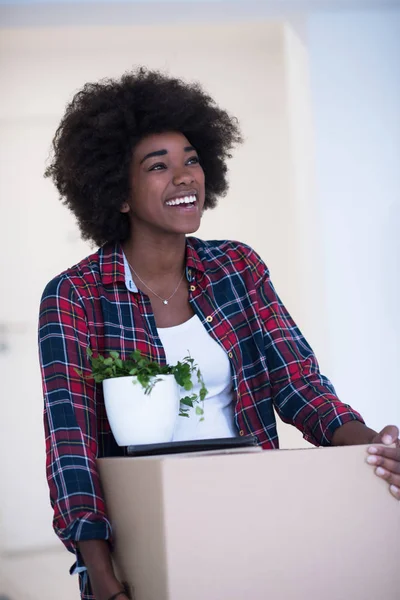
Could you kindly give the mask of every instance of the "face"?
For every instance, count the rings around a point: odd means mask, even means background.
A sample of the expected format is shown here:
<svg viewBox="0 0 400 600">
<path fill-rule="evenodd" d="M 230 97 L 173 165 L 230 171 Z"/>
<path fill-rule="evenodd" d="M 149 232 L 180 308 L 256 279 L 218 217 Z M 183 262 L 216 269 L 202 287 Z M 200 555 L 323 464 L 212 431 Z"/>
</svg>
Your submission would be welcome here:
<svg viewBox="0 0 400 600">
<path fill-rule="evenodd" d="M 204 174 L 196 151 L 185 136 L 177 132 L 147 135 L 136 145 L 133 155 L 131 173 L 132 180 L 130 200 L 121 208 L 121 212 L 128 212 L 131 217 L 131 229 L 143 228 L 162 234 L 182 234 L 193 233 L 199 228 L 205 197 L 205 187 Z"/>
</svg>

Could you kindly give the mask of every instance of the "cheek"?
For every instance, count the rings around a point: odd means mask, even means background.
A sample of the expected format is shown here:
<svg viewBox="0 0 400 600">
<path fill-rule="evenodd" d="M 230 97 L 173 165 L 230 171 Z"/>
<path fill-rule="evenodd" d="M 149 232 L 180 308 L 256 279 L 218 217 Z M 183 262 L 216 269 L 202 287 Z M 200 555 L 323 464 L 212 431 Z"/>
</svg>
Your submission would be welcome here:
<svg viewBox="0 0 400 600">
<path fill-rule="evenodd" d="M 204 187 L 205 181 L 205 176 L 203 168 L 202 169 L 201 165 L 198 165 L 198 168 L 196 169 L 195 178 L 198 184 L 203 185 Z"/>
<path fill-rule="evenodd" d="M 152 209 L 157 205 L 159 200 L 162 196 L 166 184 L 162 176 L 145 176 L 137 179 L 136 181 L 132 186 L 132 206 L 133 210 L 139 213 L 146 212 L 152 212 Z"/>
</svg>

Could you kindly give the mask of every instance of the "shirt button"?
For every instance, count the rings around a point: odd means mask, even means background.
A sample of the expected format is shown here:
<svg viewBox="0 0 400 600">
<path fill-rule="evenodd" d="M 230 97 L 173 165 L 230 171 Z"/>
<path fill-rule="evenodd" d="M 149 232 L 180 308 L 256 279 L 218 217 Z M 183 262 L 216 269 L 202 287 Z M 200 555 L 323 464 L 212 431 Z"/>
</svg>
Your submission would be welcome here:
<svg viewBox="0 0 400 600">
<path fill-rule="evenodd" d="M 240 436 L 244 436 L 244 431 L 242 430 L 240 430 L 239 433 Z"/>
<path fill-rule="evenodd" d="M 190 286 L 190 291 L 193 291 L 191 292 L 195 291 L 196 287 L 193 285 Z"/>
<path fill-rule="evenodd" d="M 213 317 L 211 316 L 207 316 L 206 321 L 210 323 L 213 321 Z"/>
<path fill-rule="evenodd" d="M 233 353 L 231 352 L 228 353 L 229 358 L 233 359 L 231 358 L 233 358 Z"/>
</svg>

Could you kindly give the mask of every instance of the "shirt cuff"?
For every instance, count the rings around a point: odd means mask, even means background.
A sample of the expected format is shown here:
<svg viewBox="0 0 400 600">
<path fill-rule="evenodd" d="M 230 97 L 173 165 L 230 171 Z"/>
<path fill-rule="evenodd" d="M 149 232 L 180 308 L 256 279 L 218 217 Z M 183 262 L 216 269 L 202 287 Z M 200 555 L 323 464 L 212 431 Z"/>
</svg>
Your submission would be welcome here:
<svg viewBox="0 0 400 600">
<path fill-rule="evenodd" d="M 360 414 L 352 409 L 349 405 L 341 404 L 339 413 L 325 417 L 321 417 L 319 424 L 319 434 L 317 439 L 311 434 L 305 434 L 303 438 L 315 445 L 325 446 L 329 446 L 331 445 L 334 432 L 340 427 L 346 423 L 353 421 L 358 421 L 365 425 L 365 423 Z"/>
<path fill-rule="evenodd" d="M 76 561 L 70 568 L 70 574 L 78 574 L 87 570 L 78 547 L 77 542 L 91 540 L 108 540 L 111 544 L 111 524 L 106 520 L 100 520 L 94 521 L 87 518 L 81 518 L 74 523 L 69 532 L 69 539 L 66 545 L 69 550 L 75 553 Z"/>
</svg>

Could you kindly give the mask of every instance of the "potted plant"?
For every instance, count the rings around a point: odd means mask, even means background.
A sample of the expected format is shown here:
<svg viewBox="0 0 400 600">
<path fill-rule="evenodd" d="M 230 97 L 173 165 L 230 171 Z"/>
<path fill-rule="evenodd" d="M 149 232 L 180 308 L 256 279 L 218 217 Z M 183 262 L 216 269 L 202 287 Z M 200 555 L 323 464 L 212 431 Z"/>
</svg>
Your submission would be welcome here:
<svg viewBox="0 0 400 600">
<path fill-rule="evenodd" d="M 172 442 L 177 416 L 189 418 L 192 408 L 200 420 L 204 419 L 203 403 L 207 392 L 200 370 L 189 355 L 175 365 L 161 365 L 142 355 L 140 351 L 135 351 L 125 359 L 121 358 L 118 352 L 110 352 L 107 357 L 100 355 L 93 356 L 92 350 L 88 349 L 88 356 L 91 366 L 92 374 L 85 378 L 92 379 L 97 383 L 102 383 L 106 410 L 111 429 L 118 445 L 122 446 Z M 200 387 L 198 394 L 192 393 L 180 398 L 180 387 L 189 393 L 193 390 L 192 377 L 196 377 Z M 80 376 L 84 376 L 81 371 L 77 371 Z"/>
</svg>

